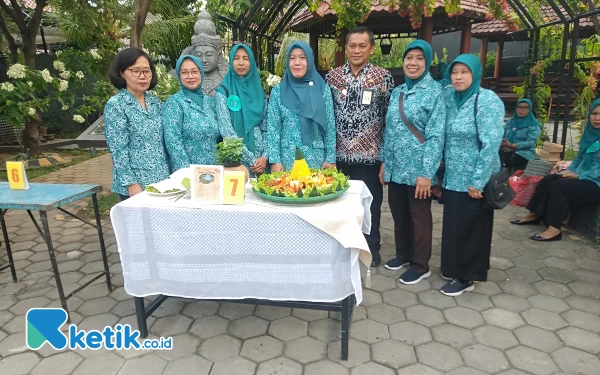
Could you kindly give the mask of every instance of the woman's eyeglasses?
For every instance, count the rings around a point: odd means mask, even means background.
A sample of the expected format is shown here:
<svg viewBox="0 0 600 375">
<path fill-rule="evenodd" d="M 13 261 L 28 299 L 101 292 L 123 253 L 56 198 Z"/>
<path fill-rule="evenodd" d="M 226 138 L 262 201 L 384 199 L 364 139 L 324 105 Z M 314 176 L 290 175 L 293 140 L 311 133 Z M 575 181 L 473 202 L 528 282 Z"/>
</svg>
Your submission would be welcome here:
<svg viewBox="0 0 600 375">
<path fill-rule="evenodd" d="M 195 77 L 200 75 L 200 71 L 198 70 L 193 70 L 189 71 L 180 71 L 180 76 L 185 78 L 190 77 L 190 76 Z"/>
<path fill-rule="evenodd" d="M 130 71 L 133 77 L 139 78 L 143 73 L 144 77 L 152 77 L 152 71 L 148 69 L 141 69 L 136 68 L 132 69 L 125 69 Z"/>
</svg>

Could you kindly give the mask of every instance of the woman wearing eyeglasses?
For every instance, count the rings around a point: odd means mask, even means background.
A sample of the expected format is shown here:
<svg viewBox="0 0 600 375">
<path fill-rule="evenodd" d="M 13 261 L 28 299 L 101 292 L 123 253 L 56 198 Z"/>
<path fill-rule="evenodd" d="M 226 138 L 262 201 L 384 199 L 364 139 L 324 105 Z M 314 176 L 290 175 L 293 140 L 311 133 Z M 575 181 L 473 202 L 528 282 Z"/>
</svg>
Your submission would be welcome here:
<svg viewBox="0 0 600 375">
<path fill-rule="evenodd" d="M 266 98 L 251 48 L 241 43 L 233 46 L 229 55 L 229 69 L 216 93 L 216 112 L 218 120 L 222 125 L 233 130 L 244 142 L 242 163 L 254 174 L 264 173 L 267 163 L 267 152 L 265 147 L 266 135 Z"/>
<path fill-rule="evenodd" d="M 184 55 L 176 62 L 176 73 L 180 83 L 180 91 L 172 96 L 167 100 L 163 109 L 163 122 L 165 130 L 165 143 L 170 157 L 171 169 L 173 171 L 188 167 L 192 164 L 216 164 L 216 146 L 218 137 L 236 136 L 233 130 L 224 126 L 220 127 L 211 104 L 213 99 L 203 94 L 202 85 L 204 73 L 201 61 L 194 55 Z"/>
<path fill-rule="evenodd" d="M 536 146 L 542 130 L 541 124 L 535 118 L 532 111 L 532 102 L 528 99 L 522 99 L 517 102 L 517 106 L 513 117 L 506 123 L 504 139 L 501 144 L 501 156 L 503 164 L 509 168 L 511 174 L 518 170 L 524 170 L 530 160 L 536 159 Z"/>
<path fill-rule="evenodd" d="M 121 51 L 115 58 L 110 66 L 108 74 L 113 85 L 121 91 L 108 100 L 104 110 L 105 135 L 107 140 L 107 144 L 113 160 L 113 172 L 112 191 L 119 194 L 121 201 L 142 192 L 147 184 L 156 183 L 169 177 L 169 169 L 166 150 L 163 139 L 163 127 L 161 117 L 162 102 L 154 96 L 147 92 L 156 86 L 157 80 L 154 64 L 145 52 L 136 48 L 128 48 Z"/>
</svg>

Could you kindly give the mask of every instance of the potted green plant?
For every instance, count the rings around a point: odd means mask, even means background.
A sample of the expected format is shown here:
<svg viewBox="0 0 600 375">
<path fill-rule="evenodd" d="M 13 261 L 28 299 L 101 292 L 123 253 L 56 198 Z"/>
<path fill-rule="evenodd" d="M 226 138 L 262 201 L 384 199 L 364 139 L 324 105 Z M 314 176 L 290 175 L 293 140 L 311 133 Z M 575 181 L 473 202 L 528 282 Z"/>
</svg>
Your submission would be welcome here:
<svg viewBox="0 0 600 375">
<path fill-rule="evenodd" d="M 245 171 L 245 181 L 249 181 L 249 172 L 246 166 L 241 163 L 243 146 L 242 138 L 236 137 L 225 137 L 222 142 L 217 144 L 216 159 L 218 164 L 223 165 L 225 170 L 241 171 Z"/>
</svg>

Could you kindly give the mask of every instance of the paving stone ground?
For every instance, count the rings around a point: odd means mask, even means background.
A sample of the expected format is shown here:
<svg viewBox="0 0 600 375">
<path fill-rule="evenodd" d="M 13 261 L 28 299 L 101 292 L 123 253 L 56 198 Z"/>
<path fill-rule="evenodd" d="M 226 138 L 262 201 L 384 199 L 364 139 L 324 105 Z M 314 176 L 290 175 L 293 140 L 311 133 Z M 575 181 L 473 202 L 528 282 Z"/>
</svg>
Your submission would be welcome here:
<svg viewBox="0 0 600 375">
<path fill-rule="evenodd" d="M 351 333 L 349 361 L 340 361 L 340 328 L 339 315 L 316 311 L 174 299 L 170 299 L 149 318 L 150 336 L 174 336 L 174 349 L 170 351 L 65 350 L 58 352 L 46 346 L 38 351 L 29 351 L 25 344 L 25 314 L 30 307 L 60 306 L 45 246 L 26 215 L 20 212 L 8 212 L 7 222 L 15 257 L 19 282 L 13 283 L 7 270 L 0 272 L 0 374 L 87 375 L 134 374 L 275 375 L 313 374 L 424 375 L 433 374 L 466 375 L 477 374 L 600 375 L 600 248 L 570 232 L 559 242 L 535 243 L 527 237 L 543 228 L 510 226 L 509 219 L 525 210 L 511 207 L 496 213 L 489 282 L 476 284 L 475 291 L 455 298 L 442 296 L 437 290 L 444 284 L 439 272 L 443 206 L 433 203 L 434 247 L 431 261 L 433 276 L 415 286 L 403 286 L 397 281 L 401 271 L 391 272 L 381 267 L 373 271 L 373 289 L 365 289 L 363 303 L 355 308 Z M 125 293 L 115 238 L 107 220 L 103 225 L 115 290 L 110 294 L 100 280 L 67 301 L 78 328 L 99 329 L 119 323 L 135 323 L 133 299 Z M 101 268 L 96 231 L 53 211 L 50 225 L 65 290 L 70 291 L 86 281 Z M 106 155 L 43 177 L 46 182 L 100 183 L 110 188 L 110 156 Z M 393 222 L 386 204 L 382 217 L 383 258 L 387 259 L 393 255 Z M 0 247 L 0 263 L 6 261 L 5 251 Z"/>
</svg>

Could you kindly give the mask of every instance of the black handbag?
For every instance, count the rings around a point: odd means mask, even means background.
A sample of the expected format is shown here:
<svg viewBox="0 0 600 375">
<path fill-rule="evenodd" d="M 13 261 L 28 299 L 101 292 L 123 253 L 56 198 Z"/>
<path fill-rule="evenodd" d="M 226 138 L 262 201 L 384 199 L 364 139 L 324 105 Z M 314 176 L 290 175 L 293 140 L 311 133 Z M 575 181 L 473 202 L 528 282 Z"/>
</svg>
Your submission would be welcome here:
<svg viewBox="0 0 600 375">
<path fill-rule="evenodd" d="M 501 209 L 508 205 L 515 197 L 515 193 L 509 182 L 510 175 L 508 169 L 502 166 L 500 171 L 492 175 L 483 190 L 483 196 L 484 204 L 490 209 Z M 482 143 L 479 137 L 479 134 L 477 122 L 477 105 L 479 94 L 478 92 L 475 97 L 474 110 L 474 116 L 479 150 L 481 150 Z"/>
</svg>

